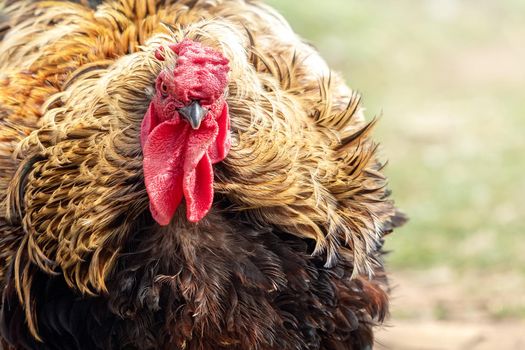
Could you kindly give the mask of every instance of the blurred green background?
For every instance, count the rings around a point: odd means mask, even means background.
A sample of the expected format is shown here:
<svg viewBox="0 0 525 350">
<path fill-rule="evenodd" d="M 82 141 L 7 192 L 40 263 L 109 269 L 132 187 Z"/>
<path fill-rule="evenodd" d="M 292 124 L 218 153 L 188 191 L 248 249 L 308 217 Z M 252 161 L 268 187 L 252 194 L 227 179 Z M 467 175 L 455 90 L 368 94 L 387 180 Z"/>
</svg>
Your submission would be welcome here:
<svg viewBox="0 0 525 350">
<path fill-rule="evenodd" d="M 392 235 L 387 243 L 389 268 L 393 271 L 394 299 L 393 322 L 410 320 L 469 321 L 480 323 L 509 321 L 515 324 L 525 317 L 525 40 L 525 0 L 491 0 L 402 0 L 390 1 L 337 0 L 317 1 L 268 0 L 267 2 L 279 10 L 298 33 L 316 46 L 334 70 L 342 72 L 350 86 L 362 93 L 368 117 L 382 116 L 375 135 L 382 145 L 381 155 L 389 161 L 387 172 L 396 202 L 410 217 L 411 221 Z M 500 342 L 497 349 L 514 348 L 514 343 L 507 346 Z M 515 348 L 525 349 L 525 338 L 522 344 Z"/>
</svg>

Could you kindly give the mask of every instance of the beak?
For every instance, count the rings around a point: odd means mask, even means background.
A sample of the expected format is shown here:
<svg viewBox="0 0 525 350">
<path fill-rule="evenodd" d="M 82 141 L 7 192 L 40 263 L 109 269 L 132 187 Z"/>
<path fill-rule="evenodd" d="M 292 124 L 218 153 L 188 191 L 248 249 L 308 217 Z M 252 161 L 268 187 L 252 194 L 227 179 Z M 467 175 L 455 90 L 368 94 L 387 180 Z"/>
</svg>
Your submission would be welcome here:
<svg viewBox="0 0 525 350">
<path fill-rule="evenodd" d="M 201 122 L 207 114 L 208 110 L 202 107 L 198 101 L 194 101 L 190 104 L 182 108 L 178 109 L 178 112 L 189 122 L 193 129 L 199 129 Z"/>
</svg>

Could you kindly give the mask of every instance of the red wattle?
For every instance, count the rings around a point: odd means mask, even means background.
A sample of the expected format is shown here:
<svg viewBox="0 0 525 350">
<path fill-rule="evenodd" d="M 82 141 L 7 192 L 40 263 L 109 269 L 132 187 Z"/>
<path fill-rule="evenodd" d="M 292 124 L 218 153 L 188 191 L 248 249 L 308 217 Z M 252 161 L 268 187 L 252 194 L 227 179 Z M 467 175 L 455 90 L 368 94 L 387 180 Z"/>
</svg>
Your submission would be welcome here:
<svg viewBox="0 0 525 350">
<path fill-rule="evenodd" d="M 183 190 L 186 203 L 187 219 L 191 222 L 198 222 L 205 216 L 211 207 L 213 200 L 213 178 L 214 174 L 211 162 L 207 154 L 205 154 L 198 163 L 196 167 L 188 171 L 185 175 L 183 181 Z"/>
<path fill-rule="evenodd" d="M 212 165 L 224 159 L 230 149 L 229 120 L 227 105 L 224 101 L 218 109 L 217 116 L 215 110 L 211 110 L 197 130 L 193 130 L 187 122 L 179 117 L 157 124 L 156 115 L 152 104 L 142 123 L 141 136 L 141 142 L 143 149 L 143 166 L 146 189 L 150 200 L 150 210 L 154 219 L 161 225 L 168 225 L 184 195 L 186 202 L 186 214 L 189 221 L 196 222 L 202 219 L 210 209 L 213 201 L 213 170 Z"/>
<path fill-rule="evenodd" d="M 183 194 L 182 188 L 183 170 L 181 165 L 184 155 L 185 143 L 188 137 L 189 129 L 182 122 L 167 121 L 157 126 L 147 137 L 144 142 L 143 153 L 144 157 L 143 166 L 146 189 L 150 200 L 150 210 L 153 217 L 160 225 L 167 225 L 170 221 L 181 201 Z M 145 117 L 143 124 L 147 125 Z M 172 136 L 177 134 L 177 138 Z"/>
<path fill-rule="evenodd" d="M 141 125 L 141 133 L 140 137 L 141 145 L 142 149 L 144 149 L 146 141 L 147 140 L 149 135 L 152 131 L 154 127 L 158 125 L 158 121 L 156 115 L 154 105 L 155 104 L 151 103 L 150 104 Z"/>
<path fill-rule="evenodd" d="M 224 103 L 222 108 L 219 112 L 220 114 L 216 117 L 216 121 L 218 125 L 218 134 L 214 142 L 210 146 L 208 150 L 208 154 L 210 158 L 212 164 L 218 163 L 224 159 L 228 153 L 231 147 L 230 128 L 230 122 L 228 109 L 228 105 Z"/>
</svg>

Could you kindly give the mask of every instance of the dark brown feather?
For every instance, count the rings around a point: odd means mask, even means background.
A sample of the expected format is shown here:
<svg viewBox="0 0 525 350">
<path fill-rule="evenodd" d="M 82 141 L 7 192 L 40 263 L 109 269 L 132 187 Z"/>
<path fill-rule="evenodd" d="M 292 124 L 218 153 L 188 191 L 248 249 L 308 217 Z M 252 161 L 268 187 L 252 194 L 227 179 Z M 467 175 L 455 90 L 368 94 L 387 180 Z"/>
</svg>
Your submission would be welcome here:
<svg viewBox="0 0 525 350">
<path fill-rule="evenodd" d="M 0 313 L 0 344 L 9 349 L 183 349 L 188 350 L 221 349 L 369 349 L 373 343 L 373 328 L 388 315 L 388 285 L 383 266 L 383 237 L 406 220 L 392 203 L 371 134 L 375 121 L 365 122 L 358 93 L 350 91 L 338 74 L 330 71 L 314 49 L 297 37 L 279 15 L 259 2 L 239 0 L 109 0 L 105 2 L 83 1 L 11 1 L 3 11 L 0 30 L 8 31 L 0 45 L 0 287 L 3 292 Z M 151 98 L 153 83 L 162 66 L 173 64 L 172 58 L 159 62 L 154 54 L 158 47 L 187 37 L 221 51 L 230 59 L 231 73 L 227 97 L 232 123 L 232 148 L 227 158 L 215 167 L 215 200 L 209 214 L 197 225 L 185 221 L 182 206 L 170 225 L 160 228 L 151 217 L 143 181 L 140 125 Z"/>
</svg>

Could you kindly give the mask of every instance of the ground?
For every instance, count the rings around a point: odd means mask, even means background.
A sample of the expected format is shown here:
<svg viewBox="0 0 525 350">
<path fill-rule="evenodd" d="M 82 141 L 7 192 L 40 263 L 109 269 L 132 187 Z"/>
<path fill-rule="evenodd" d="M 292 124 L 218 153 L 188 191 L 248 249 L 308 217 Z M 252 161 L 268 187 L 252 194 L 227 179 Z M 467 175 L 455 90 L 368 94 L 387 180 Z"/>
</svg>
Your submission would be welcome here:
<svg viewBox="0 0 525 350">
<path fill-rule="evenodd" d="M 492 350 L 496 349 L 515 350 L 525 349 L 525 323 L 517 310 L 525 310 L 525 293 L 516 293 L 525 290 L 525 278 L 522 274 L 504 273 L 496 275 L 468 276 L 457 276 L 450 268 L 434 268 L 418 272 L 404 272 L 394 273 L 391 278 L 394 286 L 392 294 L 392 318 L 377 334 L 377 350 Z M 514 307 L 509 307 L 509 302 L 515 303 Z"/>
</svg>

